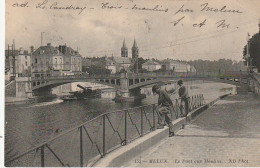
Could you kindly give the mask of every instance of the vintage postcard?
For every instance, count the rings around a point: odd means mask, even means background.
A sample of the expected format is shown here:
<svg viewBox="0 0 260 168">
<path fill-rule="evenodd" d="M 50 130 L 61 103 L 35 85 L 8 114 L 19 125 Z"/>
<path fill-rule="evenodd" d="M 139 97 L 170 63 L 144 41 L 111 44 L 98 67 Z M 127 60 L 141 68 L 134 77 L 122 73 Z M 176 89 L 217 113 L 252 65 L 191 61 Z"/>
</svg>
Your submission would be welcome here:
<svg viewBox="0 0 260 168">
<path fill-rule="evenodd" d="M 260 161 L 260 44 L 260 0 L 255 0 L 6 0 L 2 7 L 5 27 L 4 42 L 1 49 L 4 74 L 2 78 L 4 93 L 2 103 L 3 109 L 3 131 L 0 136 L 3 143 L 2 166 L 11 167 L 178 167 L 260 167 Z"/>
</svg>

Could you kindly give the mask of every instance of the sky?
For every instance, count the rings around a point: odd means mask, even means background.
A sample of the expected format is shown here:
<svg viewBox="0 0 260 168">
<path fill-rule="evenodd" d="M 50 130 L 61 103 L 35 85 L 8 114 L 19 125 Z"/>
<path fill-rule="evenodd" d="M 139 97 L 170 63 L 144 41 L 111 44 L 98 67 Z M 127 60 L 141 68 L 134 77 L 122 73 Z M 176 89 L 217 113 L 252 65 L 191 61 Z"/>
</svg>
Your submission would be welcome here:
<svg viewBox="0 0 260 168">
<path fill-rule="evenodd" d="M 7 0 L 5 6 L 5 48 L 13 43 L 14 39 L 16 48 L 21 48 L 28 50 L 32 45 L 37 49 L 41 44 L 41 32 L 44 32 L 42 37 L 43 45 L 50 43 L 54 46 L 62 45 L 66 45 L 79 50 L 81 55 L 90 57 L 97 56 L 119 56 L 124 39 L 128 48 L 129 56 L 131 56 L 131 48 L 135 39 L 139 48 L 139 56 L 145 58 L 192 60 L 200 59 L 207 60 L 217 60 L 221 58 L 236 60 L 242 60 L 242 51 L 247 42 L 247 34 L 253 35 L 259 31 L 258 23 L 260 18 L 260 0 L 149 0 L 72 0 Z M 71 7 L 84 9 L 83 10 L 75 9 L 52 9 L 55 7 Z M 226 11 L 230 10 L 233 12 L 223 12 L 219 11 L 223 6 Z M 144 7 L 151 10 L 136 10 Z M 224 21 L 226 22 L 223 27 L 218 25 Z M 207 7 L 215 11 L 206 11 Z M 176 12 L 182 7 L 182 11 Z"/>
</svg>

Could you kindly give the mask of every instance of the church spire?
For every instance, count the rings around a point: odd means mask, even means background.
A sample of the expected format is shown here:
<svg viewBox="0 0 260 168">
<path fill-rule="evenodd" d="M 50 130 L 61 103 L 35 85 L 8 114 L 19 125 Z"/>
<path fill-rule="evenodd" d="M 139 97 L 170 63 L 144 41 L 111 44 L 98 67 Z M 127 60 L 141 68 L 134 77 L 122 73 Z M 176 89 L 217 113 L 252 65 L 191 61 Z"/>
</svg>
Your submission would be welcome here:
<svg viewBox="0 0 260 168">
<path fill-rule="evenodd" d="M 126 46 L 125 40 L 124 38 L 123 45 L 121 48 L 121 57 L 128 57 L 128 48 Z"/>
<path fill-rule="evenodd" d="M 139 51 L 135 38 L 134 41 L 132 49 L 132 58 L 134 59 L 138 58 L 139 54 Z"/>
<path fill-rule="evenodd" d="M 125 40 L 124 38 L 123 44 L 123 48 L 126 48 Z"/>
<path fill-rule="evenodd" d="M 136 40 L 134 38 L 133 48 L 138 48 L 137 45 Z"/>
</svg>

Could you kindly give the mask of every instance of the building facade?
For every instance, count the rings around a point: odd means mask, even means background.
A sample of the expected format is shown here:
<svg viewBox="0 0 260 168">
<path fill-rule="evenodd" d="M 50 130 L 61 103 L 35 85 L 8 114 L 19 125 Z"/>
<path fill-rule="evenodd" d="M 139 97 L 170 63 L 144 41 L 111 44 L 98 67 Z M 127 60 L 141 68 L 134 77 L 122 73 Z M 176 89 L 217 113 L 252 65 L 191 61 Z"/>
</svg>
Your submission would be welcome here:
<svg viewBox="0 0 260 168">
<path fill-rule="evenodd" d="M 184 63 L 172 60 L 167 60 L 163 61 L 162 65 L 162 69 L 167 71 L 180 72 L 196 72 L 196 69 L 192 66 L 186 63 Z"/>
<path fill-rule="evenodd" d="M 106 69 L 112 70 L 111 71 L 111 73 L 117 73 L 121 71 L 123 69 L 127 71 L 129 70 L 129 68 L 132 64 L 131 59 L 127 57 L 111 57 L 106 59 Z"/>
<path fill-rule="evenodd" d="M 31 56 L 28 52 L 27 50 L 23 50 L 22 48 L 19 50 L 6 50 L 5 53 L 5 57 L 6 61 L 5 63 L 6 73 L 9 73 L 11 77 L 30 77 L 31 75 Z"/>
<path fill-rule="evenodd" d="M 162 65 L 159 63 L 155 61 L 149 60 L 148 61 L 142 64 L 142 68 L 147 70 L 148 71 L 153 71 L 158 70 L 162 68 Z"/>
<path fill-rule="evenodd" d="M 35 51 L 33 51 L 32 58 L 32 71 L 33 77 L 37 78 L 49 76 L 56 76 L 65 75 L 73 73 L 80 73 L 82 70 L 82 61 L 81 56 L 78 52 L 73 50 L 71 47 L 67 47 L 66 45 L 61 45 L 58 47 L 54 47 L 49 43 L 48 42 L 47 46 L 41 46 Z"/>
</svg>

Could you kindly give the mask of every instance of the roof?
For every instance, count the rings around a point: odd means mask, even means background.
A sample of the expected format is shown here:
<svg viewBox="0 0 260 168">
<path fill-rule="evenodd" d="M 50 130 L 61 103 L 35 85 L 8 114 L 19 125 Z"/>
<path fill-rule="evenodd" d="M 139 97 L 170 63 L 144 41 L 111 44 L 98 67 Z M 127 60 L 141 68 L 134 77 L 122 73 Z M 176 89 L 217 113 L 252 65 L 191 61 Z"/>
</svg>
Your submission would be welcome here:
<svg viewBox="0 0 260 168">
<path fill-rule="evenodd" d="M 67 47 L 66 45 L 66 52 L 64 52 L 64 55 L 60 50 L 59 52 L 59 47 L 54 47 L 50 45 L 46 45 L 48 46 L 41 46 L 36 50 L 33 52 L 33 55 L 39 55 L 43 54 L 48 56 L 59 55 L 68 56 L 66 57 L 73 56 L 77 56 L 81 57 L 81 56 L 78 52 L 74 50 L 70 47 Z M 44 49 L 44 53 L 41 53 L 41 51 L 43 51 Z"/>
<path fill-rule="evenodd" d="M 126 48 L 127 49 L 125 42 L 125 40 L 124 40 L 122 48 Z"/>
<path fill-rule="evenodd" d="M 41 51 L 45 51 L 44 52 L 44 55 L 58 55 L 59 54 L 60 56 L 61 52 L 60 55 L 58 50 L 59 49 L 57 49 L 52 46 L 40 46 L 38 49 L 33 52 L 33 55 L 38 55 L 43 54 L 42 52 L 41 54 Z"/>
<path fill-rule="evenodd" d="M 187 63 L 183 63 L 178 61 L 172 60 L 164 60 L 162 61 L 165 65 L 165 63 L 176 64 L 178 64 L 181 65 L 179 64 L 183 65 L 187 65 Z"/>
<path fill-rule="evenodd" d="M 152 60 L 149 60 L 142 65 L 159 65 L 161 64 L 157 62 Z"/>
<path fill-rule="evenodd" d="M 115 62 L 111 59 L 107 59 L 106 62 L 107 67 L 109 65 L 115 65 Z"/>
<path fill-rule="evenodd" d="M 116 63 L 121 64 L 131 64 L 131 59 L 127 57 L 113 57 L 113 61 Z"/>
</svg>

